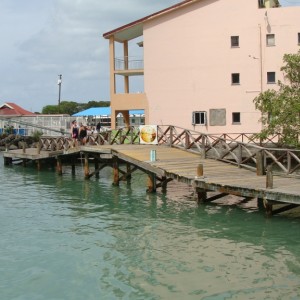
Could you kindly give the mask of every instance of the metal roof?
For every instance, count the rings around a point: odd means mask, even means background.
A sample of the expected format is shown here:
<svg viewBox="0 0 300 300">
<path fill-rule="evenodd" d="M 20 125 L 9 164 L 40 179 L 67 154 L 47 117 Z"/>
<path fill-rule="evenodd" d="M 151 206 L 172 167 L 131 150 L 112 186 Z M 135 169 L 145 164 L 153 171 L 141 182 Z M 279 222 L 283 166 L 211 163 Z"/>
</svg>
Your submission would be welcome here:
<svg viewBox="0 0 300 300">
<path fill-rule="evenodd" d="M 138 37 L 143 35 L 143 23 L 150 20 L 183 7 L 185 6 L 199 1 L 200 0 L 185 0 L 183 1 L 165 9 L 164 9 L 152 14 L 120 27 L 103 34 L 104 38 L 108 39 L 112 36 L 114 36 L 116 41 L 122 42 L 128 40 Z"/>
<path fill-rule="evenodd" d="M 111 108 L 109 107 L 94 107 L 77 113 L 72 116 L 78 117 L 83 116 L 110 116 L 111 114 Z M 140 115 L 144 114 L 144 110 L 130 110 L 129 113 L 130 115 L 137 114 L 135 115 Z"/>
</svg>

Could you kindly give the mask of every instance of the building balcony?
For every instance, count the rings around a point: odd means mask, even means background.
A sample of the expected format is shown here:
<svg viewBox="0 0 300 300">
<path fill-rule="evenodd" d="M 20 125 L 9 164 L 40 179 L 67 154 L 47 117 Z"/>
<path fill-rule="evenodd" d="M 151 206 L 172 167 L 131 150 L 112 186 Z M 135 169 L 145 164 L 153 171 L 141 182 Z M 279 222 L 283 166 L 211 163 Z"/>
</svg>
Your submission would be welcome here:
<svg viewBox="0 0 300 300">
<path fill-rule="evenodd" d="M 120 58 L 115 58 L 114 61 L 114 66 L 115 74 L 124 75 L 124 76 L 143 75 L 144 73 L 144 62 L 143 58 L 135 57 L 124 57 Z"/>
</svg>

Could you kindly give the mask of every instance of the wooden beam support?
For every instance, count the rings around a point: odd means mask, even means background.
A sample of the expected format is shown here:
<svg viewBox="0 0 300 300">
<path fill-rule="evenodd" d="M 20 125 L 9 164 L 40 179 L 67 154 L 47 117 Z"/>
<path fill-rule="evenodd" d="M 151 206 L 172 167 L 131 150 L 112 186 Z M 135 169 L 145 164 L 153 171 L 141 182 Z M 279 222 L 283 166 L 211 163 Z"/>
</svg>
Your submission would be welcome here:
<svg viewBox="0 0 300 300">
<path fill-rule="evenodd" d="M 196 188 L 195 191 L 195 197 L 198 204 L 205 203 L 207 202 L 207 191 L 204 189 Z"/>
<path fill-rule="evenodd" d="M 272 215 L 273 213 L 273 215 L 287 211 L 298 207 L 299 205 L 294 204 L 290 204 L 288 205 L 287 205 L 275 210 L 274 209 Z"/>
<path fill-rule="evenodd" d="M 266 183 L 266 188 L 269 189 L 273 189 L 273 177 L 272 166 L 269 165 L 267 168 Z"/>
<path fill-rule="evenodd" d="M 62 161 L 60 156 L 58 156 L 56 160 L 57 160 L 57 173 L 60 175 L 62 175 Z"/>
<path fill-rule="evenodd" d="M 84 173 L 85 179 L 89 179 L 90 178 L 89 174 L 90 176 L 89 169 L 89 157 L 88 153 L 85 153 L 84 156 Z"/>
<path fill-rule="evenodd" d="M 148 184 L 147 193 L 155 193 L 156 191 L 156 174 L 152 173 L 149 172 L 148 175 L 148 179 L 147 186 Z"/>
<path fill-rule="evenodd" d="M 156 188 L 162 188 L 162 192 L 165 193 L 167 192 L 167 184 L 172 181 L 174 180 L 172 178 L 168 178 L 164 176 L 160 179 L 157 177 L 155 178 L 161 182 L 159 183 L 157 183 Z"/>
<path fill-rule="evenodd" d="M 114 156 L 113 159 L 113 185 L 118 186 L 119 186 L 119 162 L 118 157 Z"/>
<path fill-rule="evenodd" d="M 263 153 L 264 152 L 260 151 L 256 153 L 256 172 L 257 176 L 262 176 L 266 174 L 264 166 L 264 158 Z"/>
<path fill-rule="evenodd" d="M 265 208 L 266 214 L 269 218 L 270 215 L 271 217 L 273 213 L 273 205 L 265 198 L 264 197 L 263 202 Z"/>
<path fill-rule="evenodd" d="M 228 194 L 226 193 L 221 193 L 216 195 L 206 199 L 206 202 L 211 202 L 217 200 L 226 196 L 228 196 Z"/>
<path fill-rule="evenodd" d="M 4 157 L 4 165 L 7 166 L 12 164 L 12 158 L 8 157 Z"/>
</svg>

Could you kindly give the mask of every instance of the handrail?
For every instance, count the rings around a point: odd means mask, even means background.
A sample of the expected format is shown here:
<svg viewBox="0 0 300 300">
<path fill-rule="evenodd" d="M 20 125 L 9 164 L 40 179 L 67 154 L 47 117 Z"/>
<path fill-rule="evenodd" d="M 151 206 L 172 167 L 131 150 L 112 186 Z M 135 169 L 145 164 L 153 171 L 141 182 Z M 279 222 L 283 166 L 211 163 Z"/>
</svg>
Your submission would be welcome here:
<svg viewBox="0 0 300 300">
<path fill-rule="evenodd" d="M 115 70 L 121 71 L 128 70 L 143 70 L 144 68 L 144 62 L 143 58 L 137 57 L 132 57 L 124 56 L 126 57 L 119 58 L 115 58 L 114 60 Z"/>
<path fill-rule="evenodd" d="M 278 173 L 287 175 L 300 176 L 297 172 L 300 167 L 300 150 L 276 147 L 276 141 L 280 141 L 280 136 L 269 137 L 265 142 L 255 138 L 250 134 L 227 134 L 211 135 L 170 125 L 158 125 L 158 144 L 183 149 L 201 155 L 202 158 L 210 158 L 236 165 L 236 166 L 246 168 L 257 172 L 263 174 L 269 165 L 274 166 L 274 173 Z M 89 135 L 87 139 L 87 145 L 102 145 L 125 144 L 139 144 L 139 128 L 131 127 L 127 128 L 121 128 L 115 131 L 108 131 L 94 135 Z M 56 138 L 52 137 L 41 137 L 40 142 L 42 150 L 62 150 L 66 151 L 75 146 L 71 138 L 65 137 Z"/>
</svg>

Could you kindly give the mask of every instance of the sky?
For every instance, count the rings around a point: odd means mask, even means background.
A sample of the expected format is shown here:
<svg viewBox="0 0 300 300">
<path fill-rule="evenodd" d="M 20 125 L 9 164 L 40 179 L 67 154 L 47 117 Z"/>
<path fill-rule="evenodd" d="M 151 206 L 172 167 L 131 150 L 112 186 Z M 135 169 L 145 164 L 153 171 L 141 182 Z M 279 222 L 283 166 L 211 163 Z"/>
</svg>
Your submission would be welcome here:
<svg viewBox="0 0 300 300">
<path fill-rule="evenodd" d="M 109 56 L 108 41 L 103 38 L 103 34 L 128 23 L 180 2 L 180 0 L 75 0 L 0 0 L 0 69 L 1 73 L 0 88 L 0 104 L 7 102 L 13 102 L 32 112 L 41 112 L 43 107 L 47 105 L 57 105 L 59 96 L 58 75 L 62 74 L 61 101 L 74 101 L 80 103 L 85 103 L 89 101 L 109 101 Z M 283 6 L 300 5 L 300 0 L 279 0 Z"/>
</svg>

